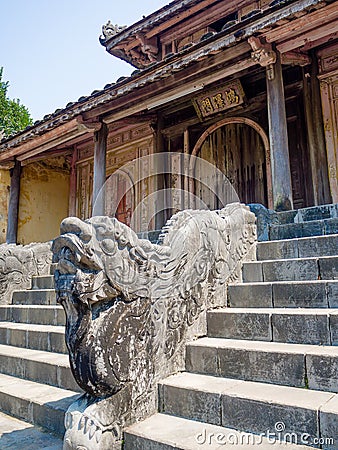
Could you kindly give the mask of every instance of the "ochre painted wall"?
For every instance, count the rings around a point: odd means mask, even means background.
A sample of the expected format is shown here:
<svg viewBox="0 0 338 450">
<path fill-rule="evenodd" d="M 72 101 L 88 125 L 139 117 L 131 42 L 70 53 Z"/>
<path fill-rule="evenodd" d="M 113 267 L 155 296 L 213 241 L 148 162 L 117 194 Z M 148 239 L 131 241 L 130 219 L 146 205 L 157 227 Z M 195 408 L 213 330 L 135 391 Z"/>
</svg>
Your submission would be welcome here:
<svg viewBox="0 0 338 450">
<path fill-rule="evenodd" d="M 8 207 L 9 196 L 10 184 L 10 173 L 9 169 L 0 169 L 0 244 L 6 242 L 7 219 Z"/>
<path fill-rule="evenodd" d="M 64 158 L 55 158 L 41 162 L 33 163 L 23 167 L 22 171 L 20 189 L 19 217 L 18 232 L 18 243 L 25 244 L 32 242 L 44 242 L 55 238 L 59 233 L 60 222 L 68 215 L 69 187 L 69 167 Z"/>
</svg>

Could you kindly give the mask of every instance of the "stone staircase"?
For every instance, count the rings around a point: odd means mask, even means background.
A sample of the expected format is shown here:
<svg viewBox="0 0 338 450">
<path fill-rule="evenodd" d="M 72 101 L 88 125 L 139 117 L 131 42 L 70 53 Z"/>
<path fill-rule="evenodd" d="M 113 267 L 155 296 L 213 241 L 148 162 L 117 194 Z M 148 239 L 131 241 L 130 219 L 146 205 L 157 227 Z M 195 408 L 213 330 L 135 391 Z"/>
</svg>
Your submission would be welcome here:
<svg viewBox="0 0 338 450">
<path fill-rule="evenodd" d="M 14 291 L 11 305 L 0 305 L 0 411 L 0 448 L 13 449 L 23 448 L 28 449 L 61 449 L 64 430 L 64 414 L 70 404 L 78 397 L 80 390 L 76 383 L 70 370 L 64 334 L 65 316 L 63 309 L 56 304 L 53 275 L 32 278 L 32 290 Z"/>
<path fill-rule="evenodd" d="M 337 268 L 338 242 L 336 205 L 328 207 L 311 208 L 300 212 L 278 213 L 275 222 L 268 225 L 268 235 L 276 240 L 258 243 L 256 262 L 246 263 L 243 268 L 243 283 L 228 286 L 228 308 L 209 311 L 208 316 L 208 335 L 187 345 L 186 372 L 171 376 L 159 384 L 159 413 L 125 430 L 124 450 L 221 449 L 226 445 L 231 448 L 272 448 L 277 445 L 298 449 L 313 448 L 338 449 L 338 277 Z M 0 449 L 61 449 L 64 430 L 64 412 L 78 396 L 80 391 L 71 374 L 64 338 L 65 313 L 56 303 L 52 276 L 33 277 L 31 290 L 13 292 L 12 305 L 0 306 L 0 434 Z M 283 439 L 292 443 L 284 444 Z"/>
<path fill-rule="evenodd" d="M 156 450 L 183 449 L 187 450 L 233 448 L 237 449 L 282 447 L 299 449 L 311 448 L 338 449 L 338 233 L 338 228 L 335 213 L 337 207 L 333 206 L 310 208 L 306 211 L 277 214 L 277 223 L 270 225 L 268 232 L 275 240 L 258 243 L 257 262 L 246 263 L 243 268 L 243 282 L 228 287 L 228 308 L 210 311 L 207 316 L 208 335 L 187 345 L 186 372 L 173 375 L 159 384 L 158 413 L 126 430 L 124 450 Z M 327 209 L 331 215 L 327 218 Z"/>
</svg>

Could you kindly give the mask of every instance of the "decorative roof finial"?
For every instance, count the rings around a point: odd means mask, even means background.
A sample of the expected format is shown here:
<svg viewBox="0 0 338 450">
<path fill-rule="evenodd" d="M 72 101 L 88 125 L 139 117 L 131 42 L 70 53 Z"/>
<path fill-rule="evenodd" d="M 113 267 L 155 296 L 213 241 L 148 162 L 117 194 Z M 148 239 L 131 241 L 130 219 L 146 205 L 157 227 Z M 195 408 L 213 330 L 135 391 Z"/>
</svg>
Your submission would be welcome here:
<svg viewBox="0 0 338 450">
<path fill-rule="evenodd" d="M 112 24 L 110 20 L 106 24 L 102 26 L 102 32 L 103 36 L 100 36 L 100 41 L 103 42 L 107 41 L 110 38 L 118 34 L 128 27 L 126 26 L 121 26 L 117 24 Z"/>
</svg>

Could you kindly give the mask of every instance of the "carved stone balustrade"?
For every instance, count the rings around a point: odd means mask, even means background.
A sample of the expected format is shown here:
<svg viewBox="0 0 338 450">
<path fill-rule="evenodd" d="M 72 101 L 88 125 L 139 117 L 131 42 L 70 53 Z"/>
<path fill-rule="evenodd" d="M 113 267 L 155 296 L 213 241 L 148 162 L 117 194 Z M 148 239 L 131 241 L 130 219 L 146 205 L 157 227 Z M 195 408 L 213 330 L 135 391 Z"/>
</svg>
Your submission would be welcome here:
<svg viewBox="0 0 338 450">
<path fill-rule="evenodd" d="M 84 222 L 76 218 L 65 219 L 61 225 L 61 235 L 54 241 L 53 250 L 58 266 L 55 276 L 58 302 L 64 307 L 67 317 L 66 339 L 73 373 L 85 394 L 69 408 L 66 417 L 65 449 L 107 449 L 118 448 L 123 428 L 154 413 L 157 408 L 157 382 L 170 374 L 185 369 L 185 342 L 206 334 L 206 311 L 210 308 L 227 305 L 227 283 L 241 280 L 241 268 L 244 261 L 255 259 L 256 241 L 255 217 L 246 206 L 234 203 L 219 211 L 183 211 L 173 216 L 162 230 L 159 245 L 141 239 L 127 226 L 110 217 L 94 217 Z"/>
<path fill-rule="evenodd" d="M 0 304 L 10 304 L 12 300 L 12 292 L 16 290 L 31 289 L 32 276 L 49 275 L 52 261 L 51 242 L 45 243 L 35 243 L 24 246 L 12 244 L 0 244 Z"/>
</svg>

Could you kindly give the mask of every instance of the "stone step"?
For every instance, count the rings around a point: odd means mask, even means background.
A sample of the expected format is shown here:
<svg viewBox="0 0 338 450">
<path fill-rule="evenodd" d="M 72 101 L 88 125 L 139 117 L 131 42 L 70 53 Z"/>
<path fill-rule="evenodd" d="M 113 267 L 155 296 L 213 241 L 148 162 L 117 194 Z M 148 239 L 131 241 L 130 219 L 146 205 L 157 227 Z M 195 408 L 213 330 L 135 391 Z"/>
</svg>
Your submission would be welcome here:
<svg viewBox="0 0 338 450">
<path fill-rule="evenodd" d="M 70 390 L 61 389 L 56 387 L 17 378 L 0 373 L 0 408 L 3 412 L 22 419 L 51 431 L 61 437 L 64 433 L 64 415 L 70 404 L 78 398 L 79 394 Z M 3 438 L 1 438 L 0 448 L 20 448 L 19 445 L 12 447 L 2 447 Z M 45 448 L 37 446 L 35 449 Z M 3 424 L 0 417 L 1 426 Z M 24 446 L 23 449 L 29 448 Z"/>
<path fill-rule="evenodd" d="M 36 289 L 34 290 L 18 290 L 13 292 L 12 297 L 12 304 L 35 305 L 56 305 L 56 294 L 54 289 Z"/>
<path fill-rule="evenodd" d="M 228 303 L 231 307 L 248 308 L 270 308 L 274 307 L 285 308 L 338 308 L 338 281 L 319 281 L 293 281 L 265 283 L 248 283 L 230 284 L 228 288 Z"/>
<path fill-rule="evenodd" d="M 69 357 L 65 354 L 48 352 L 5 345 L 0 345 L 0 372 L 8 375 L 54 386 L 79 392 L 81 391 L 74 379 L 69 364 Z"/>
<path fill-rule="evenodd" d="M 298 258 L 316 257 L 325 256 L 336 256 L 338 253 L 338 234 L 333 235 L 321 236 L 316 237 L 281 240 L 260 242 L 257 245 L 257 261 L 267 260 L 285 259 Z"/>
<path fill-rule="evenodd" d="M 338 347 L 256 341 L 224 339 L 207 337 L 199 339 L 187 345 L 186 362 L 186 369 L 191 372 L 235 379 L 306 388 L 338 392 Z"/>
<path fill-rule="evenodd" d="M 60 353 L 68 353 L 65 341 L 65 328 L 61 326 L 26 324 L 10 322 L 0 322 L 0 344 L 45 351 Z"/>
<path fill-rule="evenodd" d="M 287 439 L 287 434 L 293 433 L 299 443 L 306 445 L 315 444 L 316 439 L 332 439 L 336 440 L 331 447 L 328 442 L 324 448 L 337 449 L 338 423 L 338 395 L 332 393 L 247 381 L 242 381 L 197 374 L 181 373 L 172 376 L 159 383 L 159 406 L 160 412 L 184 418 L 252 433 L 276 433 L 278 437 Z"/>
<path fill-rule="evenodd" d="M 25 450 L 48 450 L 62 450 L 62 439 L 39 427 L 13 417 L 11 417 L 3 413 L 0 413 L 0 440 L 2 449 L 17 449 L 21 448 Z"/>
<path fill-rule="evenodd" d="M 270 225 L 269 234 L 269 239 L 272 240 L 289 239 L 316 236 L 335 234 L 338 234 L 338 218 L 332 218 L 328 219 L 307 221 L 302 223 L 289 223 L 277 225 Z"/>
<path fill-rule="evenodd" d="M 245 309 L 241 308 L 225 308 L 207 312 L 208 337 L 233 339 L 271 341 L 275 342 L 320 345 L 338 345 L 338 309 L 282 308 L 261 308 L 257 309 L 249 308 Z"/>
<path fill-rule="evenodd" d="M 193 420 L 190 420 L 165 414 L 158 413 L 152 416 L 140 423 L 136 423 L 124 431 L 124 449 L 127 450 L 195 450 L 199 449 L 204 450 L 220 450 L 227 447 L 237 449 L 247 450 L 251 447 L 256 447 L 263 450 L 276 448 L 276 446 L 282 445 L 288 449 L 301 450 L 309 449 L 314 447 L 293 444 L 291 443 L 281 443 L 278 439 L 269 441 L 266 437 L 262 437 L 249 433 L 242 432 L 232 429 Z"/>
<path fill-rule="evenodd" d="M 336 218 L 338 217 L 338 204 L 327 204 L 329 205 L 324 205 L 302 208 L 297 210 L 285 211 L 277 213 L 277 217 L 280 224 L 295 223 L 299 223 L 317 220 L 320 220 Z"/>
<path fill-rule="evenodd" d="M 333 280 L 338 279 L 338 256 L 325 256 L 327 257 L 292 259 L 269 260 L 253 262 L 247 262 L 243 264 L 242 274 L 243 278 L 243 282 L 260 282 L 283 281 L 296 281 L 319 280 Z"/>
<path fill-rule="evenodd" d="M 62 307 L 57 305 L 0 305 L 0 321 L 24 323 L 60 326 L 64 326 L 66 321 L 64 311 Z"/>
<path fill-rule="evenodd" d="M 54 289 L 54 276 L 52 275 L 46 275 L 44 276 L 36 276 L 32 277 L 32 289 Z"/>
</svg>

